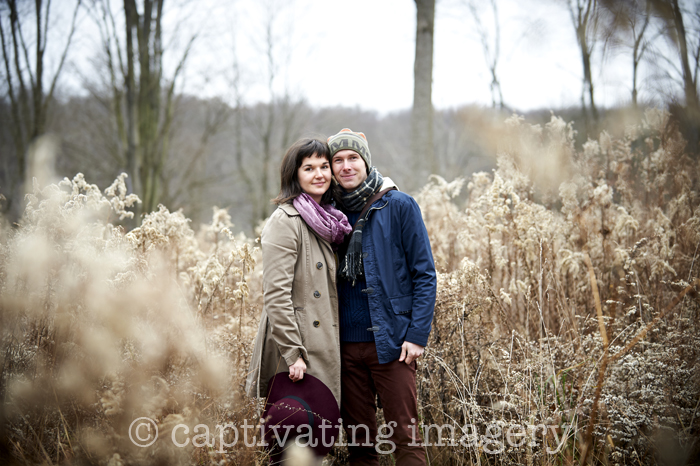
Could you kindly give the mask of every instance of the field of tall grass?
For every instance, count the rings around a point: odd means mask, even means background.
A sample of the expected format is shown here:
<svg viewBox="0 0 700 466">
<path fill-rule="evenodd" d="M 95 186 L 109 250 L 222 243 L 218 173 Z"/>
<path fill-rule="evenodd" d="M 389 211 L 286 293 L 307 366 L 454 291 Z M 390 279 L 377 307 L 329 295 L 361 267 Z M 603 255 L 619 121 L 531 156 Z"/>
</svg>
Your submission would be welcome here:
<svg viewBox="0 0 700 466">
<path fill-rule="evenodd" d="M 605 134 L 577 149 L 572 126 L 554 116 L 546 126 L 532 126 L 516 115 L 507 120 L 499 138 L 498 169 L 449 182 L 435 175 L 417 196 L 429 232 L 438 271 L 438 296 L 431 340 L 419 367 L 419 403 L 427 454 L 432 465 L 511 464 L 700 464 L 700 333 L 699 329 L 700 162 L 687 154 L 678 129 L 662 111 L 648 111 L 642 124 L 628 128 L 622 137 Z M 124 174 L 103 191 L 79 175 L 55 184 L 34 185 L 21 221 L 0 226 L 0 298 L 1 350 L 0 462 L 4 464 L 190 464 L 245 465 L 266 462 L 261 449 L 251 442 L 261 404 L 244 396 L 242 389 L 262 306 L 260 254 L 254 239 L 234 234 L 228 211 L 214 207 L 212 223 L 196 227 L 181 213 L 163 208 L 145 215 L 130 232 L 121 226 L 138 198 L 127 194 Z M 343 464 L 346 457 L 343 447 L 335 447 L 326 464 Z M 154 424 L 132 429 L 137 418 L 150 418 Z M 392 464 L 390 455 L 382 455 L 383 464 Z"/>
</svg>

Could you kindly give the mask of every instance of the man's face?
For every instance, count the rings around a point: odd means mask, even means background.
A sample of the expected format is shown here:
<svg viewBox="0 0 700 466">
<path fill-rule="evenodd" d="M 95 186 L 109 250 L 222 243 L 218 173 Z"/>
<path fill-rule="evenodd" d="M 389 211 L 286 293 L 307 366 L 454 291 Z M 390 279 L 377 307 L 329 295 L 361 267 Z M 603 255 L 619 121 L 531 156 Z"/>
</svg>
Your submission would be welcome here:
<svg viewBox="0 0 700 466">
<path fill-rule="evenodd" d="M 335 177 L 341 187 L 347 191 L 352 191 L 358 187 L 367 177 L 367 168 L 365 163 L 361 156 L 356 152 L 349 149 L 339 151 L 333 155 L 332 162 L 332 170 Z"/>
</svg>

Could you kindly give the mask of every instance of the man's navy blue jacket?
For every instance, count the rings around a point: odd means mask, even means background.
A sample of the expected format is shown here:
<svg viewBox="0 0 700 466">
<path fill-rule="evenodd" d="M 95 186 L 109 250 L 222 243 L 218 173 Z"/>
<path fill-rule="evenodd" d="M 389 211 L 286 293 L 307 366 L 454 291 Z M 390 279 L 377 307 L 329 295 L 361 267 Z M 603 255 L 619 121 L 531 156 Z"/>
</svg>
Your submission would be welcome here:
<svg viewBox="0 0 700 466">
<path fill-rule="evenodd" d="M 369 218 L 363 229 L 362 236 L 363 261 L 370 312 L 379 363 L 387 363 L 400 358 L 402 342 L 407 341 L 423 346 L 427 344 L 433 318 L 437 284 L 434 262 L 427 233 L 418 204 L 412 197 L 399 191 L 388 191 L 381 199 L 374 202 L 370 208 Z"/>
</svg>

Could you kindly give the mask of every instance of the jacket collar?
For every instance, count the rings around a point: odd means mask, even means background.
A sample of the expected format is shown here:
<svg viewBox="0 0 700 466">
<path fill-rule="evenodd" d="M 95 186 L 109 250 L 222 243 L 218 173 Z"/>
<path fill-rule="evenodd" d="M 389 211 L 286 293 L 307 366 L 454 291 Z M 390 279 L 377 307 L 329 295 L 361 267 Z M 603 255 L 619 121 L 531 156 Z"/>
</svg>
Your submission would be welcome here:
<svg viewBox="0 0 700 466">
<path fill-rule="evenodd" d="M 292 216 L 298 216 L 300 215 L 296 208 L 290 203 L 283 203 L 285 204 L 281 204 L 277 207 L 284 211 L 287 215 Z"/>
<path fill-rule="evenodd" d="M 300 216 L 300 214 L 296 208 L 290 203 L 285 203 L 278 206 L 278 208 L 285 212 L 289 216 Z M 304 222 L 308 229 L 312 234 L 318 238 L 321 243 L 327 245 L 330 249 L 330 243 L 326 240 L 322 238 L 310 227 Z"/>
<path fill-rule="evenodd" d="M 388 177 L 384 177 L 383 183 L 381 189 L 379 190 L 384 190 L 389 188 L 394 187 L 398 190 L 399 190 L 398 186 L 394 183 L 392 179 Z"/>
</svg>

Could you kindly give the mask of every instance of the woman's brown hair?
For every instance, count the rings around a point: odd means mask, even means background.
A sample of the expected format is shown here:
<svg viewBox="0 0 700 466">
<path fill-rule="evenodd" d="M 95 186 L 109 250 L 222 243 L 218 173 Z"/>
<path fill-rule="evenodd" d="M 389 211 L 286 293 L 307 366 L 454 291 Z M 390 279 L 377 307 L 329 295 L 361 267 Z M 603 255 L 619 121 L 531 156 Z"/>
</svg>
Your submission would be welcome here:
<svg viewBox="0 0 700 466">
<path fill-rule="evenodd" d="M 330 165 L 330 149 L 326 142 L 317 139 L 305 138 L 297 141 L 289 148 L 283 158 L 280 169 L 280 191 L 277 197 L 271 201 L 277 205 L 290 202 L 302 193 L 303 191 L 298 181 L 298 170 L 303 160 L 308 157 L 314 156 L 327 159 Z M 331 203 L 332 198 L 331 189 L 329 189 L 322 195 L 321 204 Z"/>
</svg>

